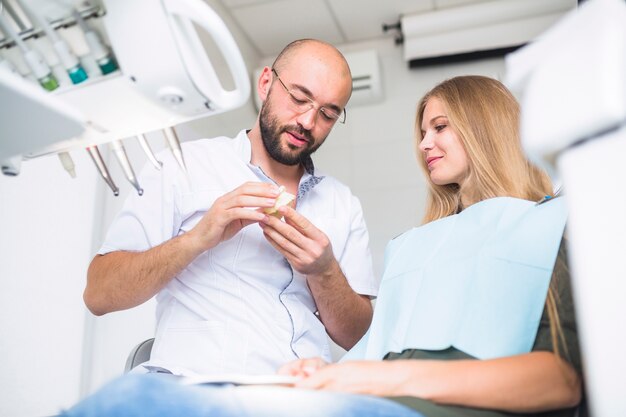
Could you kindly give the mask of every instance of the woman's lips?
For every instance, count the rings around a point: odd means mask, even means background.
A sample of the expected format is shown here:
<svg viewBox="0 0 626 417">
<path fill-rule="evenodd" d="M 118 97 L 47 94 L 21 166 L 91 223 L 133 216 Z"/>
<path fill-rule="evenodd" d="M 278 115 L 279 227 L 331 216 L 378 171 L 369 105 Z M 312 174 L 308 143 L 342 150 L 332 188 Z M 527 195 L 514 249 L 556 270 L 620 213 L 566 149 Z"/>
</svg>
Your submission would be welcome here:
<svg viewBox="0 0 626 417">
<path fill-rule="evenodd" d="M 426 161 L 429 168 L 435 163 L 443 157 L 441 156 L 437 156 L 439 157 L 428 157 Z"/>
</svg>

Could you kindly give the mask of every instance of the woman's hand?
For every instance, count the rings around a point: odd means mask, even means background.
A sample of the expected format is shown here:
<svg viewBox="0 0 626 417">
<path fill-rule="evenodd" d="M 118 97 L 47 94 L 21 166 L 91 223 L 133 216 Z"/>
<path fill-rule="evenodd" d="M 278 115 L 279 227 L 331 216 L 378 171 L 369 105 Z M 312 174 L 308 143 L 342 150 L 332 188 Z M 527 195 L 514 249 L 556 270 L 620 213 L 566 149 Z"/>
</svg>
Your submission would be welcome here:
<svg viewBox="0 0 626 417">
<path fill-rule="evenodd" d="M 308 377 L 322 368 L 329 364 L 322 359 L 316 356 L 316 358 L 300 359 L 289 363 L 283 366 L 278 370 L 278 374 L 283 375 L 287 375 L 305 378 Z"/>
<path fill-rule="evenodd" d="M 295 384 L 296 388 L 314 389 L 336 391 L 381 396 L 394 396 L 403 395 L 408 376 L 407 368 L 402 366 L 402 361 L 353 361 L 337 364 L 329 365 L 319 369 Z"/>
<path fill-rule="evenodd" d="M 581 401 L 581 380 L 572 366 L 557 357 L 552 352 L 538 351 L 525 354 L 486 360 L 425 360 L 357 361 L 329 365 L 318 370 L 295 384 L 297 388 L 317 389 L 383 396 L 412 396 L 443 404 L 498 410 L 517 413 L 534 413 L 573 407 Z"/>
</svg>

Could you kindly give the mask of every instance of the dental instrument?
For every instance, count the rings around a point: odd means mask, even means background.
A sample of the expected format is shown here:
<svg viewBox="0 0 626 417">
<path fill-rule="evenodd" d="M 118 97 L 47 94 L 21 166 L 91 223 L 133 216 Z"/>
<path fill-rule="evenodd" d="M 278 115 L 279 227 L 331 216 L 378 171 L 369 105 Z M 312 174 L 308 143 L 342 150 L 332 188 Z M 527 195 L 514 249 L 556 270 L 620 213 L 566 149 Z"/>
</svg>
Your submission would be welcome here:
<svg viewBox="0 0 626 417">
<path fill-rule="evenodd" d="M 26 6 L 22 0 L 16 0 L 32 21 L 36 21 L 47 36 L 52 44 L 53 48 L 59 59 L 63 67 L 68 74 L 73 84 L 78 84 L 86 80 L 88 76 L 77 57 L 71 50 L 69 46 L 56 32 L 50 25 L 44 16 L 30 8 Z"/>
<path fill-rule="evenodd" d="M 68 173 L 72 178 L 76 178 L 75 166 L 73 160 L 70 155 L 69 152 L 59 152 L 58 157 L 63 167 Z"/>
<path fill-rule="evenodd" d="M 163 130 L 166 140 L 166 141 L 174 157 L 184 172 L 187 173 L 187 169 L 185 164 L 181 147 L 179 139 L 173 127 L 168 127 Z"/>
<path fill-rule="evenodd" d="M 99 151 L 98 147 L 94 145 L 86 148 L 89 154 L 100 174 L 112 191 L 115 196 L 119 196 L 119 188 L 115 184 L 112 179 Z"/>
<path fill-rule="evenodd" d="M 162 161 L 157 160 L 151 148 L 146 139 L 144 134 L 140 134 L 136 136 L 136 137 L 141 147 L 149 160 L 157 170 L 160 170 L 162 166 Z"/>
<path fill-rule="evenodd" d="M 28 47 L 18 34 L 4 18 L 0 13 L 0 30 L 7 36 L 13 39 L 22 52 L 26 62 L 35 77 L 43 88 L 49 91 L 53 91 L 59 87 L 59 83 L 53 74 L 50 68 L 45 61 L 42 55 L 37 51 Z"/>
<path fill-rule="evenodd" d="M 115 140 L 110 143 L 111 148 L 113 151 L 119 163 L 123 170 L 126 177 L 131 184 L 137 191 L 138 195 L 143 195 L 143 190 L 140 186 L 131 165 L 126 152 L 122 140 Z"/>
<path fill-rule="evenodd" d="M 83 32 L 91 53 L 99 67 L 103 75 L 106 75 L 118 69 L 117 63 L 109 48 L 103 43 L 98 34 L 89 27 L 79 12 L 75 8 L 73 11 L 73 16 Z"/>
</svg>

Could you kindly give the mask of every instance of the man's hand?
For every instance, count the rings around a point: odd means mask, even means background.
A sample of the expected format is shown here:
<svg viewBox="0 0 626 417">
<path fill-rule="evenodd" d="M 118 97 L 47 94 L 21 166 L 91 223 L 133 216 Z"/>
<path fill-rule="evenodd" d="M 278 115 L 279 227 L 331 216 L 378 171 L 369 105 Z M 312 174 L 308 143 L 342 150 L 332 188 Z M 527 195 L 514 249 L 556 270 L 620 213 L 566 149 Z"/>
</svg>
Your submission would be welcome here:
<svg viewBox="0 0 626 417">
<path fill-rule="evenodd" d="M 368 296 L 357 294 L 350 286 L 332 250 L 332 246 L 328 236 L 316 227 L 307 219 L 290 207 L 284 206 L 277 211 L 285 218 L 285 223 L 270 215 L 260 223 L 267 241 L 284 256 L 295 271 L 305 276 L 319 313 L 319 317 L 333 341 L 345 349 L 349 349 L 363 336 L 372 320 L 372 306 Z"/>
<path fill-rule="evenodd" d="M 261 212 L 263 208 L 273 207 L 278 193 L 278 187 L 272 184 L 256 182 L 248 182 L 217 199 L 212 206 L 193 229 L 186 233 L 175 237 L 143 252 L 119 251 L 96 256 L 89 267 L 87 285 L 84 295 L 85 303 L 93 314 L 100 315 L 136 306 L 151 298 L 170 282 L 172 278 L 185 268 L 201 253 L 232 237 L 244 227 L 252 223 L 262 221 L 267 215 Z"/>
<path fill-rule="evenodd" d="M 231 238 L 244 227 L 250 224 L 261 221 L 267 217 L 265 214 L 251 208 L 264 208 L 273 207 L 279 194 L 278 187 L 272 184 L 257 182 L 248 182 L 217 199 L 200 221 L 188 234 L 192 235 L 201 252 L 208 250 Z"/>
<path fill-rule="evenodd" d="M 266 217 L 260 224 L 267 239 L 275 249 L 282 253 L 296 271 L 304 275 L 317 275 L 329 270 L 336 262 L 330 241 L 326 235 L 316 227 L 307 219 L 289 206 L 283 206 L 277 211 L 284 217 L 285 222 L 271 216 Z"/>
</svg>

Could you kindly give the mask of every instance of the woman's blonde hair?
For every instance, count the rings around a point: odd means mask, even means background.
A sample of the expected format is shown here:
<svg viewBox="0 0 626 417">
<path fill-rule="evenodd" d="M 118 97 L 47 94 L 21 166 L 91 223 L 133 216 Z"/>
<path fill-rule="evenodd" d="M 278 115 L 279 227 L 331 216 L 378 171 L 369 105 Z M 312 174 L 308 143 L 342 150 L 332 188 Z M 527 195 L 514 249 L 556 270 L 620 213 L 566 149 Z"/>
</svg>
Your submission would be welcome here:
<svg viewBox="0 0 626 417">
<path fill-rule="evenodd" d="M 519 104 L 507 88 L 497 80 L 481 76 L 459 76 L 438 84 L 419 101 L 416 120 L 416 134 L 418 147 L 422 139 L 421 129 L 425 108 L 429 100 L 434 97 L 440 100 L 446 112 L 449 125 L 457 135 L 465 150 L 469 165 L 469 175 L 464 184 L 468 189 L 463 190 L 473 203 L 493 197 L 507 196 L 530 200 L 538 200 L 552 193 L 552 187 L 549 177 L 525 158 L 521 148 L 519 133 Z M 424 223 L 454 214 L 462 209 L 459 186 L 455 184 L 443 185 L 436 185 L 430 179 L 426 162 L 418 150 L 418 159 L 427 176 L 430 187 Z"/>
<path fill-rule="evenodd" d="M 429 91 L 419 102 L 416 119 L 416 138 L 418 147 L 422 139 L 422 124 L 425 108 L 431 98 L 435 97 L 440 100 L 446 112 L 449 127 L 456 133 L 466 152 L 469 166 L 469 175 L 463 186 L 468 187 L 470 200 L 475 203 L 489 198 L 506 196 L 535 201 L 552 194 L 552 184 L 547 174 L 528 161 L 522 151 L 519 133 L 519 105 L 509 90 L 497 80 L 482 76 L 459 76 L 442 82 Z M 461 203 L 460 188 L 458 184 L 436 185 L 430 179 L 427 163 L 418 150 L 418 158 L 429 182 L 429 192 L 424 223 L 436 220 L 457 213 L 464 208 Z M 546 309 L 550 323 L 550 330 L 555 353 L 560 357 L 559 346 L 565 343 L 557 308 L 559 302 L 555 279 L 550 285 L 546 302 Z"/>
</svg>

